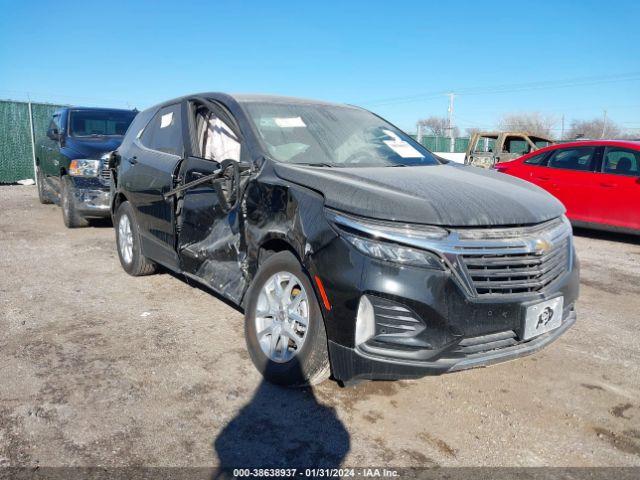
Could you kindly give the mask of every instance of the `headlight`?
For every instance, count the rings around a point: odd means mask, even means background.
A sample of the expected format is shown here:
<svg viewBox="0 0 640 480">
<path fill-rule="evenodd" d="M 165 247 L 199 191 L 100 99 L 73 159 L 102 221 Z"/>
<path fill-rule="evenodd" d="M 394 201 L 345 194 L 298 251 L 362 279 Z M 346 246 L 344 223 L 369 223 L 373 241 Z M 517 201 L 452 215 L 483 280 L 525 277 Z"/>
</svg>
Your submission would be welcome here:
<svg viewBox="0 0 640 480">
<path fill-rule="evenodd" d="M 421 248 L 404 245 L 420 242 L 431 242 L 444 239 L 448 234 L 446 230 L 439 227 L 419 225 L 405 225 L 396 223 L 364 219 L 344 214 L 331 210 L 325 210 L 327 217 L 337 228 L 340 232 L 342 237 L 349 241 L 356 249 L 366 255 L 383 260 L 403 265 L 407 265 L 444 270 L 442 259 L 437 255 Z"/>
<path fill-rule="evenodd" d="M 83 177 L 97 177 L 99 174 L 100 164 L 101 164 L 100 160 L 82 159 L 71 160 L 69 167 L 68 173 L 72 176 Z"/>
<path fill-rule="evenodd" d="M 430 268 L 442 270 L 443 266 L 442 260 L 437 255 L 427 251 L 415 249 L 392 243 L 378 241 L 352 235 L 346 234 L 342 236 L 347 240 L 358 250 L 362 253 L 369 256 L 394 263 L 413 266 Z"/>
<path fill-rule="evenodd" d="M 408 241 L 426 241 L 441 240 L 448 236 L 448 231 L 440 227 L 425 225 L 413 225 L 394 222 L 370 219 L 353 216 L 329 209 L 325 209 L 325 214 L 329 220 L 340 228 L 347 231 L 361 232 L 373 238 L 382 238 L 392 241 L 397 241 L 404 244 L 403 240 Z"/>
</svg>

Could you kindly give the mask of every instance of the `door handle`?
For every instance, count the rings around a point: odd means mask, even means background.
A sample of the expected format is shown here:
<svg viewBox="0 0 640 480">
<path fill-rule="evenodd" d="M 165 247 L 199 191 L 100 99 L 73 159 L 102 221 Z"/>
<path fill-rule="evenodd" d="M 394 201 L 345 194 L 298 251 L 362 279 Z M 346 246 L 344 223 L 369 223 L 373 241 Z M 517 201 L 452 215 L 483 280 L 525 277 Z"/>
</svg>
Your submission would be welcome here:
<svg viewBox="0 0 640 480">
<path fill-rule="evenodd" d="M 552 177 L 540 176 L 534 176 L 533 178 L 537 179 L 538 180 L 545 181 L 549 181 L 551 178 Z"/>
<path fill-rule="evenodd" d="M 618 187 L 618 185 L 617 183 L 601 182 L 600 185 L 605 188 L 614 188 Z"/>
<path fill-rule="evenodd" d="M 137 157 L 135 156 L 127 158 L 127 160 L 130 164 L 134 165 L 134 164 L 138 163 Z"/>
</svg>

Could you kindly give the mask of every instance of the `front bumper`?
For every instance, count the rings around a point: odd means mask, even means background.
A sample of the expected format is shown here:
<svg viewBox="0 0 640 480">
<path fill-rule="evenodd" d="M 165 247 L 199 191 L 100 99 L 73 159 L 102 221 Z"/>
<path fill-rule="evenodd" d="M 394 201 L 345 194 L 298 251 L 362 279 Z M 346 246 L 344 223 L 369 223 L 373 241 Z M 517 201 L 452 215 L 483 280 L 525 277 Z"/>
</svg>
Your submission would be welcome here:
<svg viewBox="0 0 640 480">
<path fill-rule="evenodd" d="M 101 179 L 97 178 L 90 178 L 72 177 L 74 186 L 73 195 L 74 206 L 77 212 L 86 217 L 92 217 L 101 218 L 110 216 L 110 192 L 109 185 L 105 185 Z"/>
<path fill-rule="evenodd" d="M 437 360 L 430 361 L 413 361 L 402 359 L 386 358 L 371 356 L 357 349 L 351 348 L 329 341 L 329 352 L 335 378 L 342 381 L 350 381 L 367 379 L 372 380 L 389 380 L 418 378 L 429 375 L 436 375 L 468 369 L 483 367 L 511 360 L 532 354 L 543 348 L 558 338 L 575 323 L 577 316 L 575 310 L 572 305 L 566 312 L 562 324 L 556 329 L 527 341 L 510 346 L 466 355 L 457 355 L 452 352 L 453 348 L 442 353 Z"/>
<path fill-rule="evenodd" d="M 312 272 L 321 276 L 332 308 L 323 310 L 328 339 L 333 378 L 345 382 L 360 379 L 379 379 L 384 380 L 421 377 L 488 365 L 528 355 L 546 346 L 565 332 L 576 320 L 575 303 L 579 293 L 579 266 L 572 244 L 570 246 L 572 258 L 566 271 L 541 291 L 527 294 L 472 296 L 454 272 L 412 267 L 403 267 L 363 255 L 342 238 L 338 237 L 313 256 Z M 355 346 L 355 322 L 359 300 L 363 294 L 381 300 L 411 313 L 401 313 L 420 320 L 419 332 L 403 339 L 401 335 L 390 341 Z M 524 331 L 524 316 L 527 306 L 561 295 L 565 298 L 562 324 L 554 330 L 526 341 L 521 341 Z"/>
</svg>

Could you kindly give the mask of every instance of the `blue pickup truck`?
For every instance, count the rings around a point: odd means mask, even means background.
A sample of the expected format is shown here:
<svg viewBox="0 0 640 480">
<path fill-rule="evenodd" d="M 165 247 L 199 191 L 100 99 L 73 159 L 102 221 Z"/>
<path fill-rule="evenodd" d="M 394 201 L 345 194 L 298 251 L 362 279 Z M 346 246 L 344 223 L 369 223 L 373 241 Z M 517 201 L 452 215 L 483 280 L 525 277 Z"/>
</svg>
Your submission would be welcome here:
<svg viewBox="0 0 640 480">
<path fill-rule="evenodd" d="M 55 111 L 45 135 L 39 140 L 36 155 L 36 174 L 39 198 L 41 203 L 58 203 L 62 208 L 64 224 L 69 228 L 88 226 L 88 218 L 110 217 L 110 176 L 107 159 L 110 152 L 116 149 L 120 144 L 126 131 L 136 115 L 138 111 L 114 109 L 75 107 L 68 107 Z"/>
</svg>

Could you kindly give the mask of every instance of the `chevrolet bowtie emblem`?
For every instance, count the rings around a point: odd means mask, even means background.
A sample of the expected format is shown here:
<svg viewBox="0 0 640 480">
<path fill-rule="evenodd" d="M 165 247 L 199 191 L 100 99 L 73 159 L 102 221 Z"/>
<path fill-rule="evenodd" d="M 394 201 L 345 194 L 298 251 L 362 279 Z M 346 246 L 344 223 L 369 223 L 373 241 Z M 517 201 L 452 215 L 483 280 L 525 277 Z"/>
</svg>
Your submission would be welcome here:
<svg viewBox="0 0 640 480">
<path fill-rule="evenodd" d="M 535 242 L 534 248 L 536 256 L 537 255 L 542 255 L 548 252 L 552 249 L 552 244 L 548 241 L 544 239 L 537 239 Z"/>
</svg>

